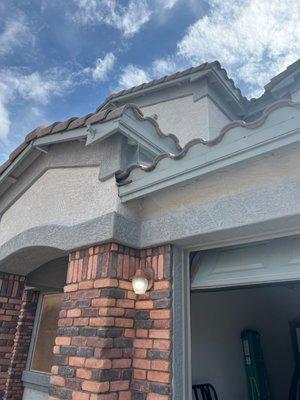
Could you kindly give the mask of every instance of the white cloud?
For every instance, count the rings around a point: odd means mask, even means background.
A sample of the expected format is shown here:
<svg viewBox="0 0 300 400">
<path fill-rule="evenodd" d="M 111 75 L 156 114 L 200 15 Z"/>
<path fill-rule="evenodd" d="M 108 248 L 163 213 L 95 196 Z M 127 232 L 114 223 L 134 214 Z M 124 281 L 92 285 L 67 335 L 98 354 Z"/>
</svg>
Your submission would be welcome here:
<svg viewBox="0 0 300 400">
<path fill-rule="evenodd" d="M 166 58 L 168 59 L 158 59 L 152 62 L 151 71 L 154 78 L 157 78 L 174 73 L 174 72 L 178 71 L 178 66 L 176 62 L 170 58 Z"/>
<path fill-rule="evenodd" d="M 48 103 L 53 96 L 61 96 L 73 87 L 75 81 L 73 76 L 67 70 L 61 69 L 51 69 L 42 73 L 35 72 L 29 74 L 19 69 L 8 69 L 2 68 L 0 72 L 0 140 L 7 141 L 11 123 L 9 112 L 11 104 L 22 101 L 32 104 L 32 111 L 39 109 L 33 105 L 36 104 L 40 104 L 44 105 Z"/>
<path fill-rule="evenodd" d="M 154 6 L 157 7 L 161 7 L 168 10 L 172 9 L 178 1 L 179 0 L 156 0 Z"/>
<path fill-rule="evenodd" d="M 3 56 L 13 52 L 14 48 L 21 47 L 27 44 L 34 44 L 34 35 L 30 31 L 30 30 L 23 15 L 17 14 L 13 18 L 9 19 L 5 22 L 3 31 L 0 35 L 0 56 Z"/>
<path fill-rule="evenodd" d="M 124 68 L 119 80 L 119 84 L 121 88 L 127 88 L 139 85 L 150 80 L 148 73 L 144 70 L 140 68 L 130 64 L 131 65 L 128 65 Z"/>
<path fill-rule="evenodd" d="M 210 10 L 209 14 L 200 19 L 196 23 L 189 27 L 184 37 L 178 44 L 178 55 L 183 57 L 193 64 L 218 59 L 229 71 L 234 78 L 245 82 L 249 87 L 249 93 L 258 95 L 258 89 L 268 82 L 270 78 L 280 72 L 299 57 L 300 51 L 300 26 L 299 22 L 300 8 L 300 3 L 293 0 L 275 0 L 271 2 L 267 0 L 209 0 Z"/>
<path fill-rule="evenodd" d="M 83 24 L 103 23 L 113 27 L 121 31 L 125 37 L 131 37 L 139 31 L 143 25 L 149 21 L 152 13 L 146 0 L 129 0 L 127 6 L 121 5 L 119 1 L 113 0 L 73 0 L 78 9 L 73 16 L 74 20 Z"/>
<path fill-rule="evenodd" d="M 184 68 L 182 63 L 174 57 L 169 56 L 165 59 L 157 59 L 152 62 L 149 67 L 143 69 L 137 66 L 130 64 L 123 69 L 118 81 L 119 85 L 116 90 L 133 87 L 149 81 L 155 79 L 160 78 L 165 75 L 169 75 L 179 70 Z"/>
<path fill-rule="evenodd" d="M 95 63 L 95 66 L 92 68 L 87 68 L 86 71 L 91 73 L 93 79 L 97 81 L 104 81 L 108 78 L 108 74 L 112 69 L 114 65 L 116 59 L 113 53 L 109 52 L 102 58 L 98 58 Z"/>
<path fill-rule="evenodd" d="M 6 140 L 9 132 L 10 126 L 10 120 L 8 111 L 6 105 L 5 100 L 5 96 L 4 91 L 5 89 L 3 84 L 0 84 L 0 139 L 4 141 Z"/>
</svg>

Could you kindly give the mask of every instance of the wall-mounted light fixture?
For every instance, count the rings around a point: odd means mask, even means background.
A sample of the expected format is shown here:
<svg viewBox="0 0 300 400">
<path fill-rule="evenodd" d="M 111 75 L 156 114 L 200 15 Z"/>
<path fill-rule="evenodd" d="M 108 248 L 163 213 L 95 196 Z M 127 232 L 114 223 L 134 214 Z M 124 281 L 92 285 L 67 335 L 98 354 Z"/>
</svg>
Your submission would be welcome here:
<svg viewBox="0 0 300 400">
<path fill-rule="evenodd" d="M 145 294 L 147 290 L 150 290 L 153 284 L 154 274 L 154 272 L 152 268 L 148 268 L 144 270 L 142 269 L 138 269 L 132 279 L 132 286 L 135 293 L 136 294 Z"/>
</svg>

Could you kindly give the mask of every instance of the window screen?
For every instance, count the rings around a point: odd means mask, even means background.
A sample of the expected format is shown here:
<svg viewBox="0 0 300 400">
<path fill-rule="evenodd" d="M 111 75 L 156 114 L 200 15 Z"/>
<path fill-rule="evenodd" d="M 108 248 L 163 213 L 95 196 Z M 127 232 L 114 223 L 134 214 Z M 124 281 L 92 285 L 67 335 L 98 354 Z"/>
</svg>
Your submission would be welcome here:
<svg viewBox="0 0 300 400">
<path fill-rule="evenodd" d="M 62 293 L 57 293 L 55 294 L 48 294 L 43 296 L 42 304 L 39 317 L 39 322 L 33 354 L 31 366 L 31 370 L 47 373 L 51 372 L 53 353 L 53 348 L 57 332 L 58 321 L 61 305 Z"/>
</svg>

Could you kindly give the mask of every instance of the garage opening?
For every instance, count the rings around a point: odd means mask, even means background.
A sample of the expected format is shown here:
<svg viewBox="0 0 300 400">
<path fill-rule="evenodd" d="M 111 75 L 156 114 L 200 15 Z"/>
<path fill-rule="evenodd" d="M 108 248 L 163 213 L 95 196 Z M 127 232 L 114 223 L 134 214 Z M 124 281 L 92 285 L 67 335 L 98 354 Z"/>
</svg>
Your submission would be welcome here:
<svg viewBox="0 0 300 400">
<path fill-rule="evenodd" d="M 298 343 L 300 328 L 300 237 L 293 237 L 252 244 L 193 253 L 191 257 L 191 319 L 192 379 L 193 385 L 210 384 L 215 390 L 219 400 L 279 400 L 288 399 L 298 353 Z M 260 355 L 245 346 L 249 338 L 255 343 L 259 343 L 263 361 L 261 364 Z M 255 374 L 256 369 L 263 373 L 258 378 Z M 258 380 L 263 380 L 262 389 Z M 202 400 L 200 389 L 198 399 Z M 265 373 L 266 377 L 260 377 Z"/>
</svg>

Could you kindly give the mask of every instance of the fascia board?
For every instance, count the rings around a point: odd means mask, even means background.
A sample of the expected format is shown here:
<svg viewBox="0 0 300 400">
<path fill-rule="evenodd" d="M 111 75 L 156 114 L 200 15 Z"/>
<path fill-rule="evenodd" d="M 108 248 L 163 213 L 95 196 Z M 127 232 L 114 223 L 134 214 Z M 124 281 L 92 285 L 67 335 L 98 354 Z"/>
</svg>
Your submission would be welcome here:
<svg viewBox="0 0 300 400">
<path fill-rule="evenodd" d="M 8 166 L 6 170 L 1 174 L 0 179 L 0 185 L 6 180 L 7 180 L 14 171 L 19 164 L 32 152 L 33 148 L 33 144 L 31 142 L 18 156 L 10 166 Z"/>
<path fill-rule="evenodd" d="M 129 177 L 129 184 L 119 187 L 119 195 L 123 203 L 133 199 L 140 198 L 171 186 L 197 179 L 212 172 L 267 153 L 283 147 L 300 141 L 300 120 L 299 116 L 277 124 L 277 126 L 271 125 L 256 129 L 250 134 L 228 143 L 222 143 L 212 148 L 205 148 L 200 144 L 189 150 L 191 153 L 186 155 L 183 159 L 175 161 L 170 159 L 163 159 L 164 166 L 157 167 L 154 171 L 148 173 L 138 170 L 139 178 L 135 180 L 134 174 Z"/>
<path fill-rule="evenodd" d="M 57 144 L 63 142 L 78 140 L 85 140 L 86 137 L 88 133 L 87 128 L 88 130 L 87 126 L 82 128 L 75 129 L 73 130 L 65 131 L 61 133 L 57 133 L 48 135 L 43 137 L 37 138 L 33 140 L 33 146 L 43 146 L 51 144 Z"/>
<path fill-rule="evenodd" d="M 0 179 L 0 185 L 7 180 L 16 168 L 29 156 L 35 151 L 41 151 L 37 148 L 41 148 L 50 144 L 56 144 L 69 141 L 80 140 L 85 140 L 87 133 L 87 127 L 71 130 L 66 132 L 48 135 L 44 137 L 37 138 L 30 142 L 27 146 L 19 155 L 7 169 L 1 174 Z"/>
<path fill-rule="evenodd" d="M 231 97 L 233 102 L 237 104 L 238 108 L 243 111 L 245 111 L 243 105 L 241 104 L 241 100 L 238 94 L 237 95 L 237 90 L 232 88 L 228 83 L 226 79 L 220 73 L 220 72 L 213 67 L 212 69 L 205 71 L 196 73 L 192 76 L 190 78 L 190 82 L 192 83 L 202 79 L 205 77 L 208 77 L 212 79 L 217 82 L 217 84 L 220 88 L 222 91 L 227 93 L 227 95 Z M 208 91 L 211 86 L 211 84 L 208 80 L 207 85 L 208 83 Z"/>
<path fill-rule="evenodd" d="M 149 121 L 137 121 L 128 115 L 124 114 L 122 117 L 116 120 L 97 125 L 96 124 L 91 127 L 87 137 L 86 146 L 98 142 L 100 142 L 118 132 L 122 134 L 132 142 L 138 145 L 155 156 L 161 153 L 166 152 L 178 153 L 178 151 L 173 140 L 167 136 L 163 137 L 159 136 L 154 126 Z"/>
</svg>

